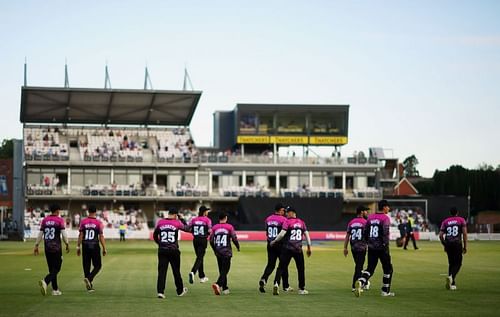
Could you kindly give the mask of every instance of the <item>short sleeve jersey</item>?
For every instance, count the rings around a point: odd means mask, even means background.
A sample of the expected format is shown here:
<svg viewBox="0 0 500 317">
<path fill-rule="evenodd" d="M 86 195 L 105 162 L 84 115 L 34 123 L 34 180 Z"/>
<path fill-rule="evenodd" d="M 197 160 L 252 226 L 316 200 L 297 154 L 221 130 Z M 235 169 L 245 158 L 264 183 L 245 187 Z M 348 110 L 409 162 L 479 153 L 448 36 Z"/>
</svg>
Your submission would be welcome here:
<svg viewBox="0 0 500 317">
<path fill-rule="evenodd" d="M 386 214 L 380 213 L 369 214 L 364 231 L 364 235 L 368 245 L 368 249 L 379 250 L 383 250 L 389 247 L 390 220 L 390 219 Z"/>
<path fill-rule="evenodd" d="M 301 219 L 297 218 L 289 218 L 283 225 L 283 230 L 286 230 L 286 234 L 285 238 L 284 247 L 290 251 L 299 253 L 302 252 L 302 242 L 306 236 L 304 234 L 307 230 L 306 224 Z"/>
<path fill-rule="evenodd" d="M 350 221 L 347 227 L 347 234 L 350 235 L 350 240 L 351 250 L 355 251 L 359 251 L 359 252 L 367 250 L 367 244 L 363 236 L 364 229 L 367 221 L 366 219 L 360 217 L 356 217 Z"/>
<path fill-rule="evenodd" d="M 61 231 L 65 229 L 65 224 L 63 218 L 58 216 L 50 215 L 43 219 L 41 224 L 40 229 L 43 233 L 44 239 L 45 252 L 52 253 L 62 252 L 61 239 Z"/>
<path fill-rule="evenodd" d="M 445 243 L 461 243 L 462 239 L 463 229 L 466 228 L 466 222 L 464 218 L 458 216 L 454 216 L 446 219 L 442 222 L 440 229 L 445 235 Z"/>
<path fill-rule="evenodd" d="M 213 226 L 212 231 L 210 236 L 210 240 L 215 249 L 215 253 L 220 256 L 231 257 L 232 253 L 231 240 L 237 243 L 237 238 L 236 233 L 234 228 L 231 224 L 227 223 L 220 223 Z"/>
<path fill-rule="evenodd" d="M 286 217 L 275 214 L 268 216 L 265 221 L 266 231 L 267 242 L 269 243 L 275 239 L 277 235 L 281 232 L 284 222 L 286 222 Z"/>
<path fill-rule="evenodd" d="M 82 233 L 82 243 L 84 248 L 89 249 L 94 249 L 99 248 L 99 235 L 103 235 L 103 225 L 100 220 L 92 217 L 88 217 L 81 221 L 79 229 L 80 233 Z"/>
<path fill-rule="evenodd" d="M 180 221 L 176 219 L 161 219 L 157 224 L 153 235 L 154 239 L 157 243 L 159 248 L 159 251 L 164 250 L 179 250 L 178 242 L 178 238 L 179 230 L 185 231 L 186 229 L 185 225 Z"/>
<path fill-rule="evenodd" d="M 209 235 L 209 230 L 211 229 L 212 225 L 211 219 L 205 216 L 199 216 L 192 219 L 190 225 L 190 230 L 193 235 L 194 238 L 206 239 Z"/>
</svg>

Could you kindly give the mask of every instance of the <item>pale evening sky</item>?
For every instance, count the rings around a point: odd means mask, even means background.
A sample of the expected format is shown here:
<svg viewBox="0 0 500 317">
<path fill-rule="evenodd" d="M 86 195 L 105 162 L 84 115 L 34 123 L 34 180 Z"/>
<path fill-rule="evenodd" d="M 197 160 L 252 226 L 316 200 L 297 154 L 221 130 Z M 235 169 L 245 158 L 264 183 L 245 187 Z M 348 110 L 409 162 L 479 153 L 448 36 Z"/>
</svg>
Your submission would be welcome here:
<svg viewBox="0 0 500 317">
<path fill-rule="evenodd" d="M 144 68 L 147 62 L 154 89 L 175 90 L 182 88 L 184 65 L 188 68 L 194 88 L 204 92 L 190 127 L 197 145 L 206 146 L 213 142 L 212 115 L 215 110 L 231 110 L 238 103 L 350 104 L 349 143 L 342 150 L 343 156 L 375 146 L 391 149 L 401 160 L 414 153 L 420 161 L 418 168 L 423 176 L 431 176 L 436 168 L 442 170 L 456 163 L 472 169 L 483 162 L 496 166 L 500 164 L 500 1 L 183 1 L 20 1 L 0 2 L 0 76 L 2 120 L 0 139 L 22 137 L 22 126 L 19 120 L 20 90 L 23 83 L 23 64 L 26 56 L 28 63 L 28 86 L 62 87 L 64 83 L 64 62 L 68 61 L 70 87 L 104 87 L 104 66 L 107 60 L 113 88 L 143 88 Z"/>
</svg>

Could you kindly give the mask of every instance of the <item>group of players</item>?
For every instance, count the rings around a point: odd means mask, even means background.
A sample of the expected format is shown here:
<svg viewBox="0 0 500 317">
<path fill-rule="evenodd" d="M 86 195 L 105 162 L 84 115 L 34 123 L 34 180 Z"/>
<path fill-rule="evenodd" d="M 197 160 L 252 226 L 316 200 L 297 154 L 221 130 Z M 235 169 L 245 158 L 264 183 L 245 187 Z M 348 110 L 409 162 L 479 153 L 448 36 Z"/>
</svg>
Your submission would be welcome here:
<svg viewBox="0 0 500 317">
<path fill-rule="evenodd" d="M 344 256 L 348 255 L 348 244 L 350 241 L 351 247 L 351 251 L 355 264 L 355 268 L 352 281 L 352 290 L 357 298 L 363 291 L 369 289 L 369 280 L 374 272 L 379 260 L 382 266 L 383 274 L 381 293 L 382 296 L 395 296 L 395 293 L 390 291 L 393 273 L 393 269 L 389 247 L 389 237 L 390 219 L 386 214 L 391 210 L 387 200 L 382 200 L 378 202 L 378 211 L 367 216 L 369 209 L 363 206 L 357 207 L 357 217 L 349 222 L 344 243 Z M 446 218 L 441 224 L 439 236 L 441 242 L 448 257 L 448 273 L 445 286 L 447 290 L 456 290 L 456 277 L 462 265 L 462 254 L 467 253 L 467 231 L 465 219 L 458 216 L 458 210 L 454 207 L 450 209 L 450 217 Z M 363 270 L 366 252 L 368 255 L 368 261 L 367 268 Z"/>
<path fill-rule="evenodd" d="M 193 284 L 197 272 L 201 283 L 209 282 L 204 271 L 204 257 L 209 242 L 217 259 L 219 276 L 212 288 L 215 295 L 230 294 L 227 278 L 231 265 L 232 252 L 231 241 L 239 252 L 240 247 L 234 227 L 227 222 L 228 218 L 226 213 L 219 213 L 219 223 L 213 226 L 207 214 L 211 209 L 201 205 L 198 216 L 186 223 L 174 208 L 170 208 L 167 218 L 159 220 L 153 233 L 153 238 L 158 246 L 157 298 L 164 299 L 167 269 L 171 265 L 177 296 L 184 296 L 189 290 L 184 286 L 180 271 L 180 252 L 178 242 L 179 230 L 193 234 L 193 243 L 196 259 L 188 276 L 189 283 Z M 390 220 L 387 214 L 391 208 L 386 200 L 381 200 L 375 213 L 368 215 L 369 209 L 363 206 L 357 207 L 357 216 L 349 222 L 344 243 L 344 256 L 348 255 L 348 244 L 350 243 L 355 266 L 352 282 L 352 291 L 358 298 L 370 285 L 370 280 L 380 259 L 382 265 L 383 273 L 381 296 L 395 296 L 390 290 L 393 272 L 389 247 L 389 234 Z M 298 294 L 303 295 L 309 294 L 305 287 L 305 269 L 303 247 L 304 240 L 307 247 L 306 256 L 311 256 L 311 241 L 305 222 L 298 218 L 294 207 L 277 204 L 273 214 L 266 218 L 265 222 L 267 239 L 267 264 L 259 281 L 259 291 L 265 293 L 268 279 L 279 262 L 273 283 L 273 295 L 279 295 L 281 281 L 284 292 L 292 292 L 288 279 L 288 269 L 291 259 L 295 261 L 298 279 Z M 49 271 L 45 278 L 38 282 L 42 295 L 46 295 L 49 283 L 52 287 L 52 295 L 58 296 L 62 294 L 58 287 L 57 276 L 62 266 L 62 243 L 64 243 L 66 252 L 69 252 L 69 244 L 63 219 L 59 215 L 59 205 L 50 206 L 51 214 L 43 219 L 34 249 L 34 254 L 39 255 L 39 243 L 44 239 L 45 255 Z M 101 248 L 104 257 L 107 253 L 102 224 L 96 217 L 96 208 L 89 205 L 88 216 L 80 223 L 77 247 L 77 256 L 82 255 L 82 262 L 84 277 L 83 281 L 88 292 L 94 292 L 93 280 L 102 267 Z M 449 266 L 449 273 L 446 279 L 446 289 L 456 290 L 455 280 L 462 263 L 462 254 L 466 254 L 467 234 L 465 219 L 458 217 L 457 208 L 451 208 L 451 217 L 444 220 L 441 226 L 439 237 L 448 256 Z M 363 270 L 366 254 L 368 254 L 367 268 Z"/>
</svg>

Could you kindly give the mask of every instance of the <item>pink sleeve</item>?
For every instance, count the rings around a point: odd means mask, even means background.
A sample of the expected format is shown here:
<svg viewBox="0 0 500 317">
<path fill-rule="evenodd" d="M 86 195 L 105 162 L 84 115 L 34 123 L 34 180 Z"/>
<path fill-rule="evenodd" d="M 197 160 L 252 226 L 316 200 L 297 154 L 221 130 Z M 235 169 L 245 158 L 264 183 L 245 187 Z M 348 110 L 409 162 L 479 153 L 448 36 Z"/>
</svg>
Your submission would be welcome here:
<svg viewBox="0 0 500 317">
<path fill-rule="evenodd" d="M 288 221 L 286 221 L 283 223 L 282 230 L 288 230 L 289 225 Z"/>
</svg>

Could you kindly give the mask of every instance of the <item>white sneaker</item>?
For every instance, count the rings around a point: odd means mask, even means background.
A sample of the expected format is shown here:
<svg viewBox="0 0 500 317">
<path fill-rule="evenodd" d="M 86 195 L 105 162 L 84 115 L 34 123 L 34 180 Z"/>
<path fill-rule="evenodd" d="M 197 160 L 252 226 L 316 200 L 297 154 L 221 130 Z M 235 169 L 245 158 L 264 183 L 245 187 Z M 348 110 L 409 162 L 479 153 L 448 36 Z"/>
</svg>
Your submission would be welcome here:
<svg viewBox="0 0 500 317">
<path fill-rule="evenodd" d="M 452 291 L 458 290 L 457 289 L 456 285 L 451 285 L 450 288 L 451 292 Z"/>
<path fill-rule="evenodd" d="M 363 291 L 362 285 L 361 281 L 357 280 L 355 283 L 354 294 L 356 297 L 360 297 L 360 296 Z"/>
<path fill-rule="evenodd" d="M 382 291 L 381 294 L 381 296 L 386 297 L 394 297 L 395 295 L 395 293 L 393 292 L 386 292 Z"/>
<path fill-rule="evenodd" d="M 188 291 L 188 288 L 186 287 L 184 287 L 182 292 L 176 296 L 179 296 L 180 297 L 185 295 Z"/>
<path fill-rule="evenodd" d="M 366 281 L 368 282 L 363 286 L 363 290 L 365 291 L 370 289 L 370 285 L 371 285 L 370 281 Z"/>
<path fill-rule="evenodd" d="M 299 289 L 298 292 L 299 295 L 306 295 L 310 293 L 306 290 L 304 289 Z"/>
<path fill-rule="evenodd" d="M 230 290 L 228 289 L 224 290 L 223 290 L 222 294 L 225 295 L 229 295 L 230 294 Z"/>
<path fill-rule="evenodd" d="M 265 289 L 266 281 L 263 279 L 262 278 L 259 282 L 259 290 L 261 293 L 265 293 Z"/>
<path fill-rule="evenodd" d="M 273 295 L 279 295 L 279 286 L 278 284 L 274 284 L 273 289 Z"/>
<path fill-rule="evenodd" d="M 58 296 L 62 295 L 62 292 L 59 290 L 53 290 L 52 293 L 53 296 Z"/>
<path fill-rule="evenodd" d="M 45 296 L 47 293 L 47 285 L 46 283 L 43 279 L 39 281 L 39 285 L 40 289 L 42 295 Z"/>
<path fill-rule="evenodd" d="M 158 293 L 157 296 L 159 299 L 165 299 L 165 295 L 162 293 Z"/>
<path fill-rule="evenodd" d="M 209 278 L 207 277 L 202 277 L 204 278 L 200 278 L 200 283 L 205 283 L 209 281 Z"/>
<path fill-rule="evenodd" d="M 450 291 L 452 284 L 453 281 L 452 276 L 448 276 L 446 278 L 446 282 L 445 287 L 448 291 L 449 289 Z"/>
<path fill-rule="evenodd" d="M 87 290 L 90 291 L 92 288 L 93 290 L 93 288 L 92 284 L 88 278 L 84 278 L 83 280 Z"/>
<path fill-rule="evenodd" d="M 293 292 L 294 290 L 294 288 L 290 287 L 284 288 L 284 291 L 287 292 Z"/>
<path fill-rule="evenodd" d="M 212 288 L 213 290 L 215 295 L 220 295 L 221 293 L 221 292 L 220 288 L 218 284 L 214 283 L 213 285 L 212 283 Z"/>
</svg>

